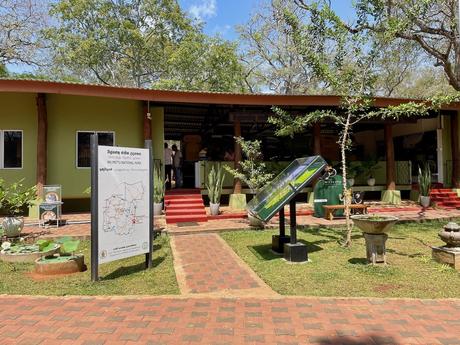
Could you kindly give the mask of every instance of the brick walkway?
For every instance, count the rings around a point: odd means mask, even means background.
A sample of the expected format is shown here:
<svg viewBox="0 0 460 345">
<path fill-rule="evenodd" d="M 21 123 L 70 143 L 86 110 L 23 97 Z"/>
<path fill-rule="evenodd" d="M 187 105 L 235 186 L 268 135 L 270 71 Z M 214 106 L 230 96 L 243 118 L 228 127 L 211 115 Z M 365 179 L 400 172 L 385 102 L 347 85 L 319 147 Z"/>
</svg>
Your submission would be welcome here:
<svg viewBox="0 0 460 345">
<path fill-rule="evenodd" d="M 427 344 L 460 344 L 460 301 L 353 299 L 283 298 L 269 299 L 247 298 L 114 298 L 38 298 L 5 296 L 0 298 L 0 345 L 47 344 L 106 344 L 110 345 L 125 344 L 320 344 L 372 345 L 382 344 Z"/>
<path fill-rule="evenodd" d="M 193 235 L 176 236 L 171 238 L 171 246 L 174 256 L 174 266 L 176 271 L 176 275 L 182 294 L 208 293 L 225 296 L 272 296 L 276 295 L 233 251 L 217 234 L 197 234 Z"/>
</svg>

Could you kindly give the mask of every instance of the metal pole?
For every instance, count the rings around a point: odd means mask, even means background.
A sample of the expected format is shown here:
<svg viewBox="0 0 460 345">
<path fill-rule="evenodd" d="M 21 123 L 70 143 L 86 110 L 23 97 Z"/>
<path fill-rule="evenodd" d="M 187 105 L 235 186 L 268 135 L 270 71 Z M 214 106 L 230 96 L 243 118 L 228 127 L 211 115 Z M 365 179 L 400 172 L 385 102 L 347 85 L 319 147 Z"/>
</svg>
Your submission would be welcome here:
<svg viewBox="0 0 460 345">
<path fill-rule="evenodd" d="M 297 243 L 296 224 L 296 205 L 295 198 L 293 198 L 290 202 L 290 242 L 291 244 L 295 244 Z"/>
<path fill-rule="evenodd" d="M 279 234 L 280 238 L 285 237 L 285 215 L 284 206 L 280 209 L 279 214 Z"/>
<path fill-rule="evenodd" d="M 99 249 L 98 248 L 98 134 L 96 133 L 91 136 L 90 141 L 91 163 L 91 280 L 94 282 L 99 280 L 98 264 L 99 266 L 98 253 Z"/>
<path fill-rule="evenodd" d="M 149 252 L 145 255 L 146 261 L 145 265 L 146 269 L 151 269 L 153 266 L 153 236 L 154 226 L 153 203 L 154 179 L 154 166 L 152 144 L 152 140 L 146 140 L 144 145 L 149 151 Z"/>
</svg>

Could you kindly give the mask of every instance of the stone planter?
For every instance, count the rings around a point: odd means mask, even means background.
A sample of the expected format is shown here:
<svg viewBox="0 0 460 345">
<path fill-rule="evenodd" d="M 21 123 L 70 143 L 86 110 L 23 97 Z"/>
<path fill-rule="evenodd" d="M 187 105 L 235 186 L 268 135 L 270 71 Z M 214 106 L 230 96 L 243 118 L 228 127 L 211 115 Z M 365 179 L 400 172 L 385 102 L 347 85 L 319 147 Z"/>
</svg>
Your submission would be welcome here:
<svg viewBox="0 0 460 345">
<path fill-rule="evenodd" d="M 422 207 L 426 208 L 430 206 L 430 197 L 428 196 L 420 196 L 420 203 Z"/>
<path fill-rule="evenodd" d="M 84 256 L 80 254 L 76 255 L 68 256 L 58 256 L 56 255 L 50 258 L 46 258 L 42 257 L 35 260 L 35 271 L 37 274 L 48 275 L 53 275 L 68 274 L 80 272 L 86 270 L 86 266 L 84 263 Z"/>
<path fill-rule="evenodd" d="M 21 253 L 16 254 L 12 254 L 1 252 L 0 253 L 0 260 L 6 262 L 17 263 L 21 262 L 22 263 L 32 263 L 41 257 L 50 256 L 58 252 L 60 247 L 60 244 L 56 244 L 54 249 L 44 252 Z"/>
<path fill-rule="evenodd" d="M 398 217 L 386 216 L 353 215 L 351 218 L 356 226 L 362 231 L 363 231 L 366 244 L 366 254 L 368 262 L 374 265 L 380 263 L 386 264 L 386 242 L 388 235 L 386 234 L 398 220 Z"/>
<path fill-rule="evenodd" d="M 220 204 L 218 203 L 210 203 L 210 214 L 214 216 L 219 215 L 219 210 Z"/>
<path fill-rule="evenodd" d="M 160 203 L 155 203 L 155 201 L 153 206 L 154 212 L 154 214 L 155 216 L 162 215 L 163 208 L 163 204 L 162 202 Z"/>
<path fill-rule="evenodd" d="M 264 228 L 264 222 L 259 219 L 251 214 L 249 213 L 248 212 L 248 216 L 249 224 L 250 226 L 255 228 L 262 229 Z"/>
<path fill-rule="evenodd" d="M 24 226 L 24 218 L 22 217 L 5 217 L 2 222 L 3 234 L 4 236 L 9 237 L 19 237 L 21 233 Z"/>
<path fill-rule="evenodd" d="M 375 178 L 371 177 L 367 179 L 367 184 L 370 186 L 374 186 L 376 182 Z"/>
<path fill-rule="evenodd" d="M 460 226 L 457 224 L 453 222 L 449 222 L 438 234 L 441 240 L 445 242 L 447 248 L 459 248 L 460 251 Z"/>
</svg>

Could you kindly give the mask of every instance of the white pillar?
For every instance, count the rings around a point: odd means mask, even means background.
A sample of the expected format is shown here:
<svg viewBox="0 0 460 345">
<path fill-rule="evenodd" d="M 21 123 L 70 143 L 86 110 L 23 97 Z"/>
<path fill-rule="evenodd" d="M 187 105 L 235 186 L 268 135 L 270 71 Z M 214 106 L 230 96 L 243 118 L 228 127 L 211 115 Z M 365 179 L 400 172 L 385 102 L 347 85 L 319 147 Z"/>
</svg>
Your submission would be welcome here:
<svg viewBox="0 0 460 345">
<path fill-rule="evenodd" d="M 437 182 L 442 183 L 444 183 L 444 169 L 443 148 L 443 129 L 437 129 L 437 159 L 438 177 Z"/>
</svg>

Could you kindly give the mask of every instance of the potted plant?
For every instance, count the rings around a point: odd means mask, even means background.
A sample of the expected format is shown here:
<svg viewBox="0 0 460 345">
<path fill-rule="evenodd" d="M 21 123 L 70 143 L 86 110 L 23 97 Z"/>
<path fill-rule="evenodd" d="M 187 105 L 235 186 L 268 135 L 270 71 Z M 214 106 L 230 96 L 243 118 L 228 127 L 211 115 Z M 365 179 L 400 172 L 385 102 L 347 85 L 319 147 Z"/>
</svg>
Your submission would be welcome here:
<svg viewBox="0 0 460 345">
<path fill-rule="evenodd" d="M 34 262 L 38 258 L 45 256 L 50 256 L 59 251 L 60 245 L 50 240 L 45 239 L 41 239 L 32 244 L 28 244 L 20 241 L 16 243 L 6 241 L 2 243 L 0 253 L 0 260 L 7 262 Z"/>
<path fill-rule="evenodd" d="M 418 170 L 418 178 L 420 197 L 420 202 L 421 206 L 425 208 L 429 206 L 430 204 L 431 179 L 431 172 L 429 167 L 426 163 L 422 169 L 419 165 Z"/>
<path fill-rule="evenodd" d="M 374 175 L 375 171 L 376 170 L 378 165 L 378 160 L 375 158 L 371 157 L 364 160 L 361 164 L 362 170 L 365 175 L 367 178 L 367 182 L 369 186 L 374 186 L 376 182 Z"/>
<path fill-rule="evenodd" d="M 216 165 L 213 165 L 211 170 L 208 175 L 207 180 L 205 184 L 208 191 L 208 195 L 210 202 L 210 211 L 211 215 L 218 215 L 219 213 L 220 200 L 221 196 L 224 179 L 224 174 L 221 166 L 218 162 Z"/>
<path fill-rule="evenodd" d="M 232 175 L 247 185 L 253 195 L 257 193 L 259 189 L 272 179 L 274 175 L 268 172 L 265 164 L 261 158 L 261 140 L 246 141 L 241 137 L 235 137 L 235 140 L 241 147 L 242 152 L 245 159 L 239 163 L 239 169 L 234 169 L 224 165 L 224 169 Z M 264 224 L 263 222 L 249 213 L 248 217 L 250 225 L 257 228 L 263 228 Z"/>
<path fill-rule="evenodd" d="M 35 260 L 35 272 L 39 274 L 50 275 L 67 274 L 85 271 L 86 267 L 84 263 L 84 258 L 83 254 L 75 254 L 79 247 L 80 241 L 69 237 L 64 237 L 55 241 L 60 245 L 59 254 L 44 256 Z"/>
<path fill-rule="evenodd" d="M 18 237 L 20 234 L 24 226 L 24 220 L 23 213 L 24 209 L 30 207 L 36 199 L 36 190 L 35 186 L 29 188 L 25 188 L 21 180 L 12 184 L 9 186 L 5 186 L 4 181 L 0 179 L 0 199 L 1 207 L 7 215 L 3 219 L 2 224 L 3 234 L 7 237 Z"/>
<path fill-rule="evenodd" d="M 153 190 L 154 196 L 154 215 L 160 215 L 162 214 L 163 206 L 163 201 L 165 193 L 165 186 L 164 179 L 161 173 L 161 170 L 157 168 L 154 168 L 154 192 Z"/>
<path fill-rule="evenodd" d="M 355 178 L 361 174 L 362 174 L 363 170 L 363 169 L 360 163 L 358 162 L 353 162 L 353 165 L 351 162 L 350 164 L 347 168 L 347 177 L 348 175 L 347 182 L 350 188 L 351 187 L 353 186 L 355 182 Z"/>
</svg>

